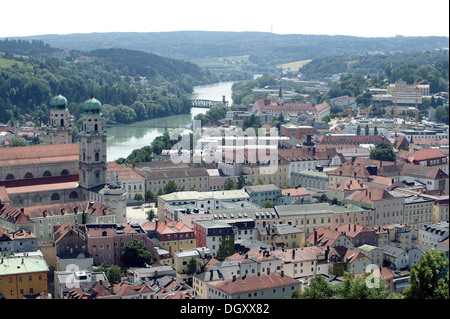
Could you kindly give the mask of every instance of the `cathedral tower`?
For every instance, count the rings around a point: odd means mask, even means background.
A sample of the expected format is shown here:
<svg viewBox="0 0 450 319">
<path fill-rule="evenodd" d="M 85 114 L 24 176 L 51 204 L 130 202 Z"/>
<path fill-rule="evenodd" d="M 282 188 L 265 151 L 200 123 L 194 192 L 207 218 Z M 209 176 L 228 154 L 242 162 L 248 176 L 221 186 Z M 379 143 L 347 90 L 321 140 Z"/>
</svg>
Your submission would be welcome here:
<svg viewBox="0 0 450 319">
<path fill-rule="evenodd" d="M 59 94 L 55 96 L 50 100 L 49 121 L 49 125 L 47 129 L 47 139 L 49 144 L 67 144 L 72 143 L 72 129 L 69 122 L 69 116 L 70 114 L 67 107 L 68 102 L 65 97 L 58 93 Z"/>
<path fill-rule="evenodd" d="M 107 162 L 107 154 L 106 150 L 107 138 L 106 125 L 102 124 L 101 103 L 93 97 L 90 99 L 84 102 L 83 107 L 83 119 L 81 131 L 79 134 L 79 170 L 80 186 L 87 189 L 106 184 Z"/>
</svg>

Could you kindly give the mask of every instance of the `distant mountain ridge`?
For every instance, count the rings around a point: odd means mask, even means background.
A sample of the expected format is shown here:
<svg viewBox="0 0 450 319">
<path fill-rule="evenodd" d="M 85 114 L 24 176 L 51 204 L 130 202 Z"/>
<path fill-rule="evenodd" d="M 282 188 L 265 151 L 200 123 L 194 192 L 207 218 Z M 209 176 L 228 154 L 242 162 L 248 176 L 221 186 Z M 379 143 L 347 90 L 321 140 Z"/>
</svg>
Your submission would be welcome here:
<svg viewBox="0 0 450 319">
<path fill-rule="evenodd" d="M 121 48 L 133 50 L 137 50 L 175 59 L 189 60 L 203 58 L 248 55 L 253 63 L 266 66 L 281 63 L 327 56 L 349 54 L 366 54 L 372 52 L 405 52 L 449 48 L 449 38 L 436 36 L 426 37 L 406 37 L 400 36 L 389 38 L 368 38 L 349 36 L 310 35 L 288 34 L 276 34 L 264 32 L 231 32 L 209 31 L 179 31 L 175 32 L 122 32 L 100 33 L 57 35 L 40 35 L 25 37 L 15 37 L 15 39 L 34 39 L 41 40 L 55 48 L 74 50 L 91 50 L 111 48 Z"/>
</svg>

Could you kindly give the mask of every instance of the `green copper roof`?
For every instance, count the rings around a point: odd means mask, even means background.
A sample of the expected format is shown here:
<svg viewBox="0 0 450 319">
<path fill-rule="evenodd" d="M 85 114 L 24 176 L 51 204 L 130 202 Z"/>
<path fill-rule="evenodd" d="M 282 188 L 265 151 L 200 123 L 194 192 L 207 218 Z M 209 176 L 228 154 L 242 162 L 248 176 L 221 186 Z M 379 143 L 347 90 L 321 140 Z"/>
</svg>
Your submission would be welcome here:
<svg viewBox="0 0 450 319">
<path fill-rule="evenodd" d="M 56 109 L 58 110 L 67 109 L 68 102 L 66 98 L 62 95 L 58 93 L 58 95 L 57 95 L 52 98 L 51 97 L 50 103 L 51 109 Z"/>
<path fill-rule="evenodd" d="M 100 114 L 101 108 L 101 102 L 96 99 L 92 96 L 91 98 L 85 101 L 83 105 L 83 109 L 85 114 Z"/>
</svg>

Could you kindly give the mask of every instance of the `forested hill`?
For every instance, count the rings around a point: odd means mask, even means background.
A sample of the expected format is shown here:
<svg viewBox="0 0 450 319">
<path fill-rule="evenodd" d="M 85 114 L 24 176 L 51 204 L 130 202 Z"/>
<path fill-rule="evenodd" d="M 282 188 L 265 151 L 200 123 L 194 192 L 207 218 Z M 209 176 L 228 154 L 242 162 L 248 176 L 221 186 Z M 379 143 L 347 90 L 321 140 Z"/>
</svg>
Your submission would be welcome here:
<svg viewBox="0 0 450 319">
<path fill-rule="evenodd" d="M 326 56 L 352 54 L 364 54 L 375 51 L 390 52 L 405 52 L 448 48 L 448 37 L 406 37 L 400 36 L 388 38 L 368 38 L 348 36 L 311 35 L 289 34 L 284 35 L 264 32 L 226 32 L 204 31 L 179 31 L 177 32 L 157 32 L 135 33 L 118 32 L 59 35 L 40 35 L 29 37 L 25 37 L 21 39 L 36 39 L 41 40 L 57 48 L 73 50 L 91 50 L 107 48 L 123 48 L 137 50 L 177 59 L 188 60 L 203 58 L 249 55 L 251 62 L 261 66 L 271 66 L 281 63 L 309 59 Z"/>
<path fill-rule="evenodd" d="M 103 58 L 108 65 L 113 66 L 119 70 L 122 74 L 126 74 L 130 76 L 143 76 L 153 78 L 159 75 L 167 78 L 179 76 L 180 74 L 184 74 L 200 78 L 206 73 L 195 64 L 180 60 L 166 58 L 150 53 L 136 50 L 118 49 L 113 48 L 111 49 L 101 49 L 90 51 L 88 55 Z"/>
<path fill-rule="evenodd" d="M 22 122 L 28 120 L 46 122 L 50 98 L 59 92 L 68 99 L 70 113 L 78 119 L 81 112 L 82 103 L 93 94 L 104 105 L 103 112 L 108 122 L 129 123 L 140 120 L 190 112 L 190 108 L 186 95 L 193 92 L 193 86 L 218 82 L 218 77 L 189 62 L 161 57 L 150 53 L 121 49 L 105 49 L 90 51 L 70 51 L 63 59 L 52 57 L 52 53 L 58 50 L 40 41 L 0 40 L 0 123 L 6 123 L 11 120 Z M 92 57 L 83 63 L 76 62 L 81 57 Z"/>
</svg>

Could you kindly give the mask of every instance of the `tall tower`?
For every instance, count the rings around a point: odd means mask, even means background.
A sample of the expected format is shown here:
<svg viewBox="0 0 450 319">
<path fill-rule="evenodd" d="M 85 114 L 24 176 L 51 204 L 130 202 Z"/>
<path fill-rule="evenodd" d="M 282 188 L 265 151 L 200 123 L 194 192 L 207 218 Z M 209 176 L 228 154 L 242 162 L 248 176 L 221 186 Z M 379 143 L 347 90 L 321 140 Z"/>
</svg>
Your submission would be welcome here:
<svg viewBox="0 0 450 319">
<path fill-rule="evenodd" d="M 72 143 L 72 129 L 69 122 L 69 117 L 70 113 L 67 107 L 68 103 L 66 98 L 62 95 L 58 93 L 58 95 L 54 96 L 50 101 L 49 121 L 50 121 L 49 125 L 47 129 L 47 139 L 49 144 L 67 144 Z"/>
<path fill-rule="evenodd" d="M 101 103 L 93 97 L 90 99 L 86 100 L 83 105 L 83 119 L 81 131 L 79 134 L 79 170 L 80 186 L 87 189 L 106 184 L 107 162 L 107 152 L 106 154 L 107 138 L 106 125 L 103 125 L 101 111 Z"/>
</svg>

